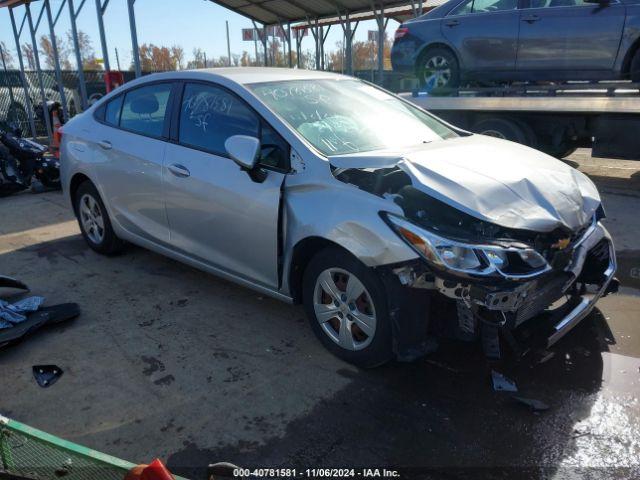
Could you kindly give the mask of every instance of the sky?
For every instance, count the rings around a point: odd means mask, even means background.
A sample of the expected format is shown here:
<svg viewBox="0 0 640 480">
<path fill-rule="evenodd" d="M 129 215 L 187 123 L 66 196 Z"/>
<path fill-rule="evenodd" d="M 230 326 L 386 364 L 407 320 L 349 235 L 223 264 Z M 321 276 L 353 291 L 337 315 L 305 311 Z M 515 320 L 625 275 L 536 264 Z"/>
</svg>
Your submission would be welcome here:
<svg viewBox="0 0 640 480">
<path fill-rule="evenodd" d="M 252 28 L 252 21 L 207 0 L 136 0 L 135 7 L 139 45 L 150 43 L 161 46 L 181 45 L 184 49 L 186 62 L 191 59 L 193 49 L 198 47 L 205 51 L 209 59 L 227 54 L 225 21 L 229 21 L 231 53 L 240 55 L 244 49 L 254 56 L 254 42 L 242 42 L 241 28 Z M 128 69 L 131 63 L 131 41 L 126 0 L 110 0 L 104 18 L 111 68 L 116 68 L 115 48 L 117 48 L 122 69 Z M 78 29 L 90 35 L 97 58 L 102 57 L 97 23 L 95 0 L 87 0 L 77 20 Z M 15 46 L 8 9 L 0 7 L 0 38 L 10 50 L 15 60 Z M 335 49 L 335 43 L 342 40 L 342 28 L 338 25 L 333 25 L 329 33 L 325 45 L 325 53 Z M 57 37 L 63 36 L 70 28 L 69 12 L 66 5 L 56 27 Z M 354 40 L 366 40 L 368 30 L 376 30 L 375 21 L 360 22 Z M 315 49 L 313 38 L 310 34 L 302 41 L 302 51 Z M 37 37 L 49 33 L 45 14 L 37 33 Z M 43 3 L 35 0 L 31 7 L 35 22 Z M 25 7 L 17 7 L 14 11 L 18 25 L 23 18 Z M 62 4 L 62 0 L 50 0 L 54 17 Z M 26 25 L 21 37 L 21 43 L 31 42 Z M 387 27 L 388 34 L 392 35 L 398 24 L 392 20 Z M 77 9 L 82 0 L 74 0 Z"/>
</svg>

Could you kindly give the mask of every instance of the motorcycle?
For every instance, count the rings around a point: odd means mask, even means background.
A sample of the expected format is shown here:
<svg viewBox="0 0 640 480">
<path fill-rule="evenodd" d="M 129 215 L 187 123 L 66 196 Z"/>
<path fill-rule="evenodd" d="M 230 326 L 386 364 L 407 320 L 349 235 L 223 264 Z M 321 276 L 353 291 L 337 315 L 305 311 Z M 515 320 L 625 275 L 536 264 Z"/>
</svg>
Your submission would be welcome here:
<svg viewBox="0 0 640 480">
<path fill-rule="evenodd" d="M 47 147 L 23 137 L 19 128 L 9 130 L 0 130 L 0 196 L 6 196 L 30 188 L 35 191 L 39 189 L 34 179 L 47 189 L 60 189 L 59 160 L 53 157 L 46 157 Z"/>
</svg>

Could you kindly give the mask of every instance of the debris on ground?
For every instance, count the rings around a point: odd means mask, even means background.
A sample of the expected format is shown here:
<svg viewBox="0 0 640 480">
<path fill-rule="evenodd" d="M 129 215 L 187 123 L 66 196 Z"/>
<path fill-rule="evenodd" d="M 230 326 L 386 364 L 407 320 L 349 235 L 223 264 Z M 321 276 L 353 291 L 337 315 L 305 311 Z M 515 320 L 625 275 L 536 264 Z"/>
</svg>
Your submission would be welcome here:
<svg viewBox="0 0 640 480">
<path fill-rule="evenodd" d="M 40 387 L 45 388 L 49 387 L 55 383 L 63 374 L 63 370 L 59 367 L 55 365 L 36 365 L 32 367 L 33 375 L 36 381 Z"/>
<path fill-rule="evenodd" d="M 555 352 L 549 351 L 543 351 L 539 353 L 540 357 L 538 361 L 536 363 L 541 364 L 545 363 L 551 359 L 555 356 Z"/>
<path fill-rule="evenodd" d="M 462 373 L 459 369 L 452 367 L 442 362 L 436 361 L 437 360 L 426 359 L 425 362 L 434 366 L 444 369 L 453 373 Z"/>
<path fill-rule="evenodd" d="M 11 328 L 16 324 L 23 322 L 27 319 L 27 314 L 38 310 L 44 301 L 44 297 L 38 296 L 31 296 L 12 303 L 0 299 L 0 329 Z"/>
<path fill-rule="evenodd" d="M 80 314 L 79 305 L 71 303 L 42 307 L 45 298 L 37 295 L 10 302 L 0 299 L 0 348 L 17 342 L 27 335 L 46 325 L 54 324 L 75 318 Z M 10 277 L 0 276 L 0 288 L 15 288 L 25 290 L 29 290 L 26 284 Z"/>
<path fill-rule="evenodd" d="M 28 286 L 22 282 L 18 280 L 8 276 L 0 275 L 0 288 L 9 288 L 25 290 L 29 290 Z"/>
<path fill-rule="evenodd" d="M 494 370 L 491 371 L 493 387 L 495 391 L 517 392 L 518 390 L 515 382 L 502 374 Z"/>
<path fill-rule="evenodd" d="M 545 411 L 549 409 L 549 405 L 537 399 L 528 398 L 524 397 L 516 396 L 512 396 L 511 398 L 516 401 L 530 408 L 534 411 Z"/>
</svg>

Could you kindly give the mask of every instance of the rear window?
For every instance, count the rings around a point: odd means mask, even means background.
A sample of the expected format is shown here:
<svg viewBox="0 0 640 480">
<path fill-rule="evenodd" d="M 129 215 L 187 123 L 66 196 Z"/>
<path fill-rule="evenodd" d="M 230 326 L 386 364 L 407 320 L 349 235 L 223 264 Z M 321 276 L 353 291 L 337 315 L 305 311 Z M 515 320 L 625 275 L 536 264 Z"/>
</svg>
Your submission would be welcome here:
<svg viewBox="0 0 640 480">
<path fill-rule="evenodd" d="M 107 123 L 111 125 L 118 126 L 120 118 L 120 114 L 123 101 L 123 96 L 121 95 L 116 98 L 110 101 L 106 104 L 104 120 Z"/>
<path fill-rule="evenodd" d="M 119 124 L 121 128 L 144 135 L 155 137 L 162 137 L 166 111 L 172 86 L 170 83 L 163 83 L 137 88 L 126 93 L 122 107 Z"/>
</svg>

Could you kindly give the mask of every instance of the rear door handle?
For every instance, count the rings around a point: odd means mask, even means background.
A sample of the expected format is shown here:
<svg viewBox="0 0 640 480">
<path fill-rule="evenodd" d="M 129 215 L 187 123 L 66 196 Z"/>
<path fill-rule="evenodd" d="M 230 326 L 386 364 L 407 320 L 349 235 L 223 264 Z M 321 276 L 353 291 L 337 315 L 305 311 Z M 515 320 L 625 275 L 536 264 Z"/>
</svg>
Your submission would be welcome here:
<svg viewBox="0 0 640 480">
<path fill-rule="evenodd" d="M 459 25 L 459 21 L 455 20 L 451 20 L 446 22 L 445 21 L 445 25 L 451 28 Z"/>
<path fill-rule="evenodd" d="M 540 20 L 540 17 L 537 15 L 530 15 L 522 18 L 523 21 L 531 24 Z"/>
<path fill-rule="evenodd" d="M 98 145 L 102 148 L 106 150 L 108 150 L 112 149 L 112 143 L 106 140 L 103 140 L 98 142 Z"/>
<path fill-rule="evenodd" d="M 178 164 L 172 164 L 168 166 L 169 171 L 174 175 L 178 177 L 188 177 L 190 176 L 190 172 L 187 168 L 182 165 Z"/>
</svg>

